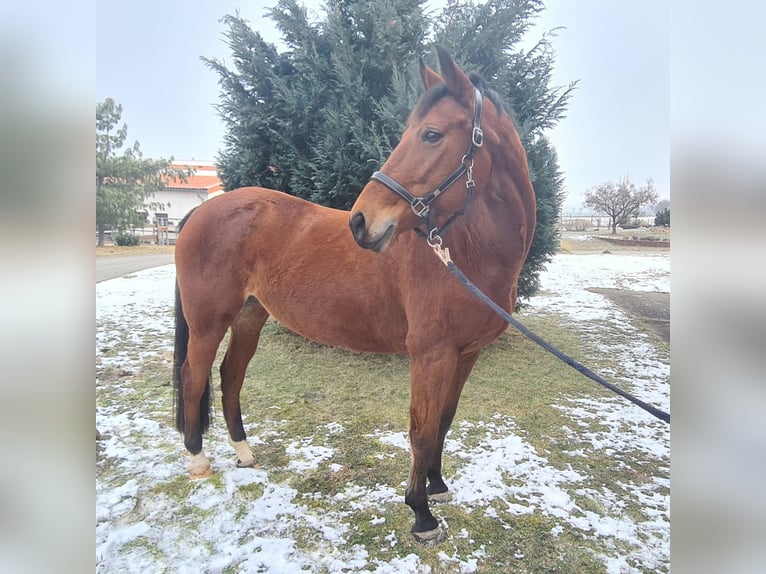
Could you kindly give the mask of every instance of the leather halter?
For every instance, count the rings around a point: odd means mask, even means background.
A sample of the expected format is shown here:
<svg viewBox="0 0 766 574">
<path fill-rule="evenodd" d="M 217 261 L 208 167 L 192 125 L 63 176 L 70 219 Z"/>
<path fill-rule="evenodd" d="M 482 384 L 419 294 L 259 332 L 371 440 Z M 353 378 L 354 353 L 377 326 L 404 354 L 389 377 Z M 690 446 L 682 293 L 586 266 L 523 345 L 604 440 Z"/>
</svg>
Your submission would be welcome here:
<svg viewBox="0 0 766 574">
<path fill-rule="evenodd" d="M 430 230 L 427 235 L 420 230 L 416 229 L 419 234 L 427 236 L 428 240 L 441 242 L 440 234 L 460 215 L 466 212 L 471 202 L 475 185 L 472 177 L 473 159 L 474 154 L 483 145 L 483 132 L 481 128 L 482 108 L 482 96 L 480 90 L 474 86 L 475 96 L 475 106 L 471 142 L 467 151 L 460 161 L 460 166 L 437 187 L 427 195 L 422 197 L 415 196 L 389 176 L 377 170 L 371 175 L 371 179 L 379 182 L 408 202 L 414 214 L 423 219 Z M 463 174 L 467 174 L 466 183 L 467 197 L 466 202 L 460 210 L 452 214 L 440 228 L 432 225 L 430 205 L 460 178 Z"/>
</svg>

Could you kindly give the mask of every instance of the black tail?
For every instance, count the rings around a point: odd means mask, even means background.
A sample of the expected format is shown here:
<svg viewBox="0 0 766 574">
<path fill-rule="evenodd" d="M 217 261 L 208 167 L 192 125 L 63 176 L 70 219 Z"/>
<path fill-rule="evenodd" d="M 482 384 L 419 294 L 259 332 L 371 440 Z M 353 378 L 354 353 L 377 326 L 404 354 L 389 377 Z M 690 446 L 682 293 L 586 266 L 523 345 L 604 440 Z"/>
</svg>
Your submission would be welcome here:
<svg viewBox="0 0 766 574">
<path fill-rule="evenodd" d="M 175 334 L 174 355 L 173 376 L 175 419 L 176 428 L 179 432 L 184 433 L 185 425 L 183 387 L 181 373 L 181 369 L 187 357 L 189 336 L 189 328 L 182 308 L 179 285 L 176 279 L 175 286 Z M 210 398 L 211 378 L 209 374 L 207 383 L 200 402 L 200 425 L 203 433 L 208 429 L 211 421 L 211 402 Z M 178 227 L 179 232 L 193 210 L 183 218 Z"/>
</svg>

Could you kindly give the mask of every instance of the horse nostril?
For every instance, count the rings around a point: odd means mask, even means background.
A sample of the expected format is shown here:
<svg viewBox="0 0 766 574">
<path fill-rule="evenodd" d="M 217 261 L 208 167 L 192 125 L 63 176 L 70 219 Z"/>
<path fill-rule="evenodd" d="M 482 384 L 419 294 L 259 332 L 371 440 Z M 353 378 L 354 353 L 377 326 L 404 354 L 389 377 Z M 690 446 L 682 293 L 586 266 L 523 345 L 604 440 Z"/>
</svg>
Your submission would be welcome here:
<svg viewBox="0 0 766 574">
<path fill-rule="evenodd" d="M 362 212 L 358 212 L 350 218 L 349 225 L 351 230 L 354 237 L 357 242 L 361 241 L 364 237 L 366 229 L 366 223 L 365 218 Z"/>
</svg>

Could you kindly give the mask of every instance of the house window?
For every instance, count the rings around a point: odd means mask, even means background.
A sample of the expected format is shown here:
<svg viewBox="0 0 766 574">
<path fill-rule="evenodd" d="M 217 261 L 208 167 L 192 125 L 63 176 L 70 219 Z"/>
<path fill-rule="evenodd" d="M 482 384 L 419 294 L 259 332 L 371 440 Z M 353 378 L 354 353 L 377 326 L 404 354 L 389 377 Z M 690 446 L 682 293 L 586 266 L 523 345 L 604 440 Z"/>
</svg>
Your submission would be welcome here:
<svg viewBox="0 0 766 574">
<path fill-rule="evenodd" d="M 156 213 L 155 216 L 155 225 L 159 227 L 166 227 L 168 224 L 168 214 L 166 213 Z"/>
</svg>

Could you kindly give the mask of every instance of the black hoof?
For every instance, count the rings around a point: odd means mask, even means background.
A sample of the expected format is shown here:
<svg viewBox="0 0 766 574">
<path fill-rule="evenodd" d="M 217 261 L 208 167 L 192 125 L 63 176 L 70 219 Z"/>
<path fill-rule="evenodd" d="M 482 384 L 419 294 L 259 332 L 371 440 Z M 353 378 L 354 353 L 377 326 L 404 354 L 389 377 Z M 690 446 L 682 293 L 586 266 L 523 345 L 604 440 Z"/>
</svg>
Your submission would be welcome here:
<svg viewBox="0 0 766 574">
<path fill-rule="evenodd" d="M 416 541 L 422 545 L 428 547 L 433 546 L 444 541 L 446 537 L 439 527 L 432 530 L 421 532 L 412 532 L 413 535 Z"/>
<path fill-rule="evenodd" d="M 444 491 L 444 492 L 429 494 L 428 497 L 429 501 L 435 503 L 444 503 L 452 501 L 452 495 L 451 491 Z"/>
</svg>

